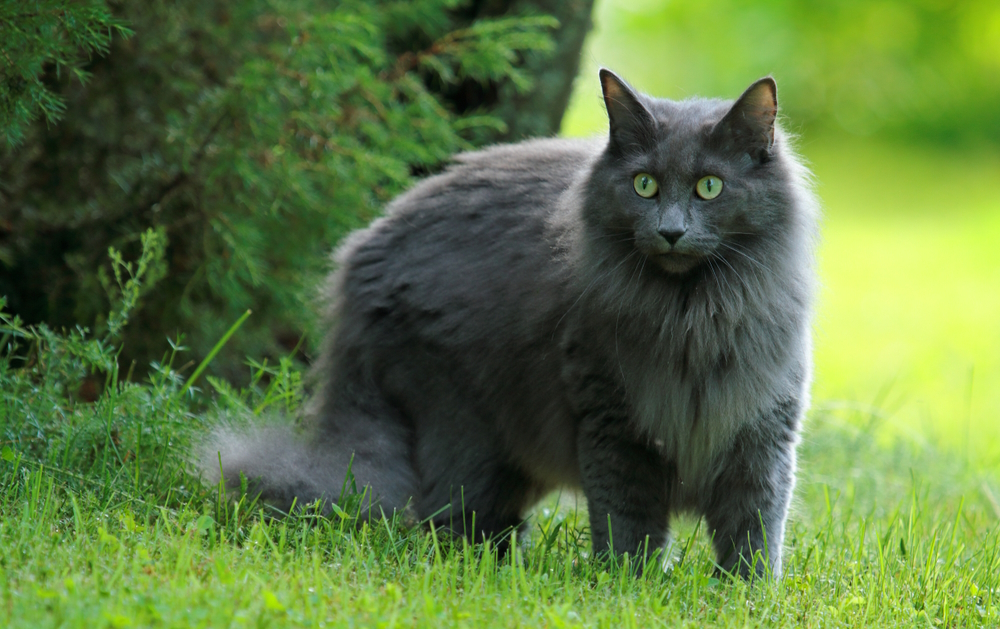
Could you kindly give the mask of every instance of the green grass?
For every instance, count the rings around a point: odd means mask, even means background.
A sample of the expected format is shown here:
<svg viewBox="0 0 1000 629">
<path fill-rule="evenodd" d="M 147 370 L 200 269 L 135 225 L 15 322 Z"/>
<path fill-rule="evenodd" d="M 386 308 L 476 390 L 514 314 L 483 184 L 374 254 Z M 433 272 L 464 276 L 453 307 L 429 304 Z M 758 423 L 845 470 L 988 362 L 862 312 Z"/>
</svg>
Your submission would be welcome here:
<svg viewBox="0 0 1000 629">
<path fill-rule="evenodd" d="M 865 430 L 847 430 L 819 419 L 803 448 L 803 478 L 790 531 L 786 579 L 754 586 L 713 580 L 709 545 L 690 520 L 682 523 L 678 539 L 685 551 L 671 572 L 649 571 L 637 580 L 624 569 L 603 568 L 587 559 L 586 537 L 573 506 L 550 503 L 537 514 L 529 543 L 506 562 L 480 549 L 442 542 L 432 533 L 383 524 L 354 532 L 349 520 L 302 518 L 280 521 L 218 509 L 212 499 L 194 500 L 171 508 L 123 494 L 105 495 L 89 483 L 76 487 L 60 473 L 7 461 L 0 481 L 1 606 L 9 627 L 432 626 L 646 627 L 651 626 L 995 626 L 1000 620 L 1000 548 L 995 513 L 978 484 L 990 482 L 940 453 L 877 445 Z"/>
</svg>

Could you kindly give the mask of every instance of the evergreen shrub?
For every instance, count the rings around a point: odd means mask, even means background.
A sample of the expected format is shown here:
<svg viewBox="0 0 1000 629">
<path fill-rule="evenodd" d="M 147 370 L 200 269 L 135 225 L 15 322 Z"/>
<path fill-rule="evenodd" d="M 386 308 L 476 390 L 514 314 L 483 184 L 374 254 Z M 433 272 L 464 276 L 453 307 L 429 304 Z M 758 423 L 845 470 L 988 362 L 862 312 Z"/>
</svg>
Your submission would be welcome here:
<svg viewBox="0 0 1000 629">
<path fill-rule="evenodd" d="M 48 0 L 35 2 L 1 0 L 0 47 L 7 61 L 0 85 L 0 102 L 7 108 L 0 122 L 9 146 L 0 149 L 0 295 L 7 296 L 7 308 L 28 323 L 45 322 L 55 328 L 89 324 L 99 335 L 109 328 L 109 246 L 131 259 L 139 256 L 142 234 L 154 227 L 166 242 L 157 285 L 146 293 L 123 334 L 122 362 L 143 365 L 163 352 L 167 339 L 183 333 L 195 359 L 200 359 L 248 308 L 254 313 L 213 363 L 215 374 L 245 381 L 244 357 L 274 357 L 287 353 L 311 327 L 317 283 L 329 269 L 328 252 L 344 233 L 365 224 L 416 175 L 437 170 L 451 153 L 498 137 L 505 124 L 487 108 L 458 108 L 443 95 L 466 89 L 524 90 L 532 83 L 523 61 L 552 49 L 555 19 L 538 15 L 465 20 L 476 7 L 458 0 L 150 0 L 142 2 Z M 44 120 L 26 125 L 39 112 Z"/>
</svg>

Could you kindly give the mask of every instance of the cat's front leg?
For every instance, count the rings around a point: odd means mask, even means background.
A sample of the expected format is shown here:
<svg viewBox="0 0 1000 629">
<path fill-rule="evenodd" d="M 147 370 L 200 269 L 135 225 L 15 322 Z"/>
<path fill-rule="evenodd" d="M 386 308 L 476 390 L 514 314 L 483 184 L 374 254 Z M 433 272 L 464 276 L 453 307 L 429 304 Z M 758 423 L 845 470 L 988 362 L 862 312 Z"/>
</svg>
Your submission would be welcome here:
<svg viewBox="0 0 1000 629">
<path fill-rule="evenodd" d="M 621 414 L 611 410 L 590 412 L 581 422 L 578 437 L 578 444 L 582 486 L 587 499 L 594 554 L 611 552 L 618 557 L 626 553 L 633 557 L 641 557 L 640 564 L 644 563 L 646 556 L 663 547 L 667 539 L 670 470 L 656 451 L 636 437 Z"/>
<path fill-rule="evenodd" d="M 742 429 L 735 439 L 732 447 L 721 459 L 721 469 L 702 508 L 716 550 L 718 566 L 721 570 L 747 578 L 766 576 L 780 577 L 782 566 L 781 556 L 786 516 L 795 481 L 795 450 L 800 410 L 798 401 L 788 401 L 779 405 L 755 423 Z"/>
</svg>

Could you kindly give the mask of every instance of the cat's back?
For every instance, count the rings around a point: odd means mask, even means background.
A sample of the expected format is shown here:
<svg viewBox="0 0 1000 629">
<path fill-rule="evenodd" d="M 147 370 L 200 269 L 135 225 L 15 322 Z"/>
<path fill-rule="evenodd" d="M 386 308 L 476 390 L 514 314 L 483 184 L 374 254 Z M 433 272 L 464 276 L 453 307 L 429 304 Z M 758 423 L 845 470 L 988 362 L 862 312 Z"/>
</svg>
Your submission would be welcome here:
<svg viewBox="0 0 1000 629">
<path fill-rule="evenodd" d="M 543 217 L 546 209 L 579 177 L 586 171 L 603 146 L 595 141 L 572 139 L 537 139 L 514 144 L 502 144 L 455 156 L 454 163 L 442 173 L 424 180 L 396 199 L 388 208 L 387 217 L 391 219 L 404 215 L 407 219 L 427 217 L 447 220 L 472 216 L 483 219 L 504 221 L 505 217 L 524 219 L 534 215 Z"/>
<path fill-rule="evenodd" d="M 566 191 L 586 174 L 603 146 L 590 140 L 543 139 L 493 147 L 456 156 L 454 163 L 442 173 L 425 179 L 391 203 L 384 216 L 367 228 L 351 235 L 337 253 L 339 279 L 335 288 L 338 301 L 349 300 L 353 310 L 392 312 L 395 317 L 425 315 L 444 327 L 468 329 L 470 323 L 487 320 L 496 325 L 531 325 L 531 319 L 557 307 L 559 289 L 566 284 L 565 270 L 556 262 L 560 223 L 552 220 Z"/>
<path fill-rule="evenodd" d="M 430 240 L 437 244 L 434 248 L 440 251 L 442 243 L 455 244 L 465 239 L 475 246 L 490 248 L 492 243 L 503 242 L 510 245 L 508 235 L 521 234 L 522 230 L 537 228 L 547 222 L 561 195 L 587 171 L 603 145 L 594 141 L 574 139 L 541 139 L 512 144 L 503 144 L 472 152 L 458 154 L 451 165 L 443 172 L 425 179 L 395 199 L 388 207 L 384 217 L 350 236 L 337 253 L 338 263 L 349 265 L 359 249 L 388 237 L 396 248 Z"/>
</svg>

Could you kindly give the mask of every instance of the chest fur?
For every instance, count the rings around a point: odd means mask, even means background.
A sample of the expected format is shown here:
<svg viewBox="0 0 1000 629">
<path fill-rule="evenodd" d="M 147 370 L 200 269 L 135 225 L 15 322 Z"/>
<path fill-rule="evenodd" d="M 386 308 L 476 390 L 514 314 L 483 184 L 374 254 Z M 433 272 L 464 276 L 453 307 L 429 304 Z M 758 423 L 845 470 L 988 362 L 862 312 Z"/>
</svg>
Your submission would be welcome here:
<svg viewBox="0 0 1000 629">
<path fill-rule="evenodd" d="M 680 488 L 694 493 L 714 476 L 713 466 L 731 445 L 738 431 L 757 421 L 782 397 L 793 394 L 794 382 L 802 382 L 795 372 L 802 369 L 802 331 L 768 317 L 749 315 L 735 321 L 708 319 L 694 325 L 661 329 L 655 342 L 630 339 L 626 349 L 620 340 L 616 355 L 627 401 L 635 425 L 676 468 Z"/>
</svg>

